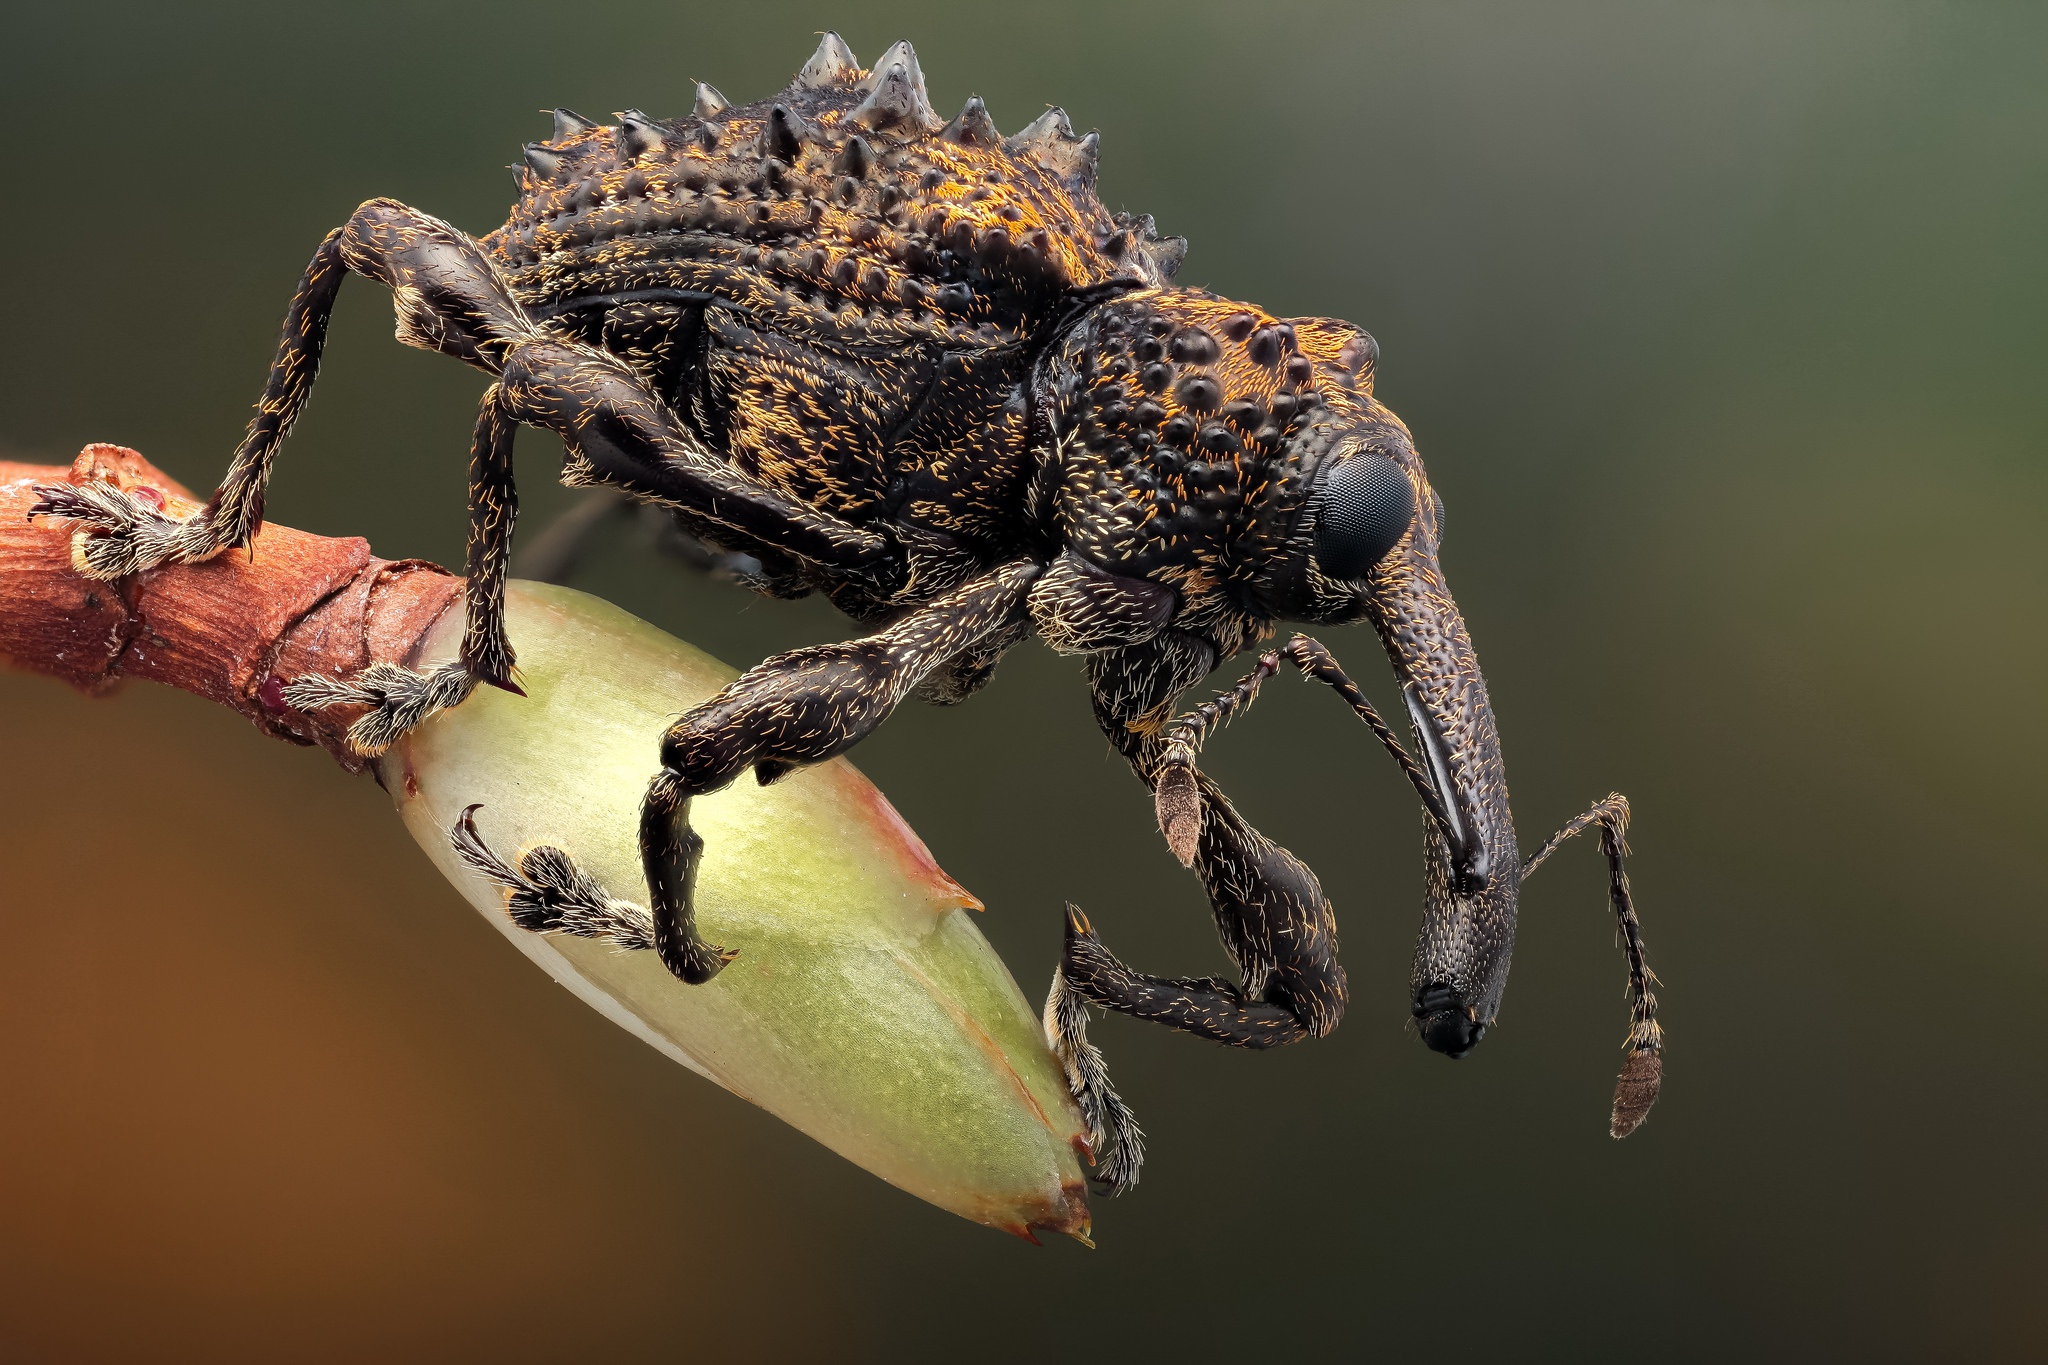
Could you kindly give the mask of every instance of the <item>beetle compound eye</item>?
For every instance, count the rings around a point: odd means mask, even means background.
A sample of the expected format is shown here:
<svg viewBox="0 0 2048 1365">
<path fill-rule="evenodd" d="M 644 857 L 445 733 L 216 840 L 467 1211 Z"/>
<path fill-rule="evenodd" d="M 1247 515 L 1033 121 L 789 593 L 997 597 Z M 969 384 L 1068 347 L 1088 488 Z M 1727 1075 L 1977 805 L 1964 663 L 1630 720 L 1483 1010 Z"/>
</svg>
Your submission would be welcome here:
<svg viewBox="0 0 2048 1365">
<path fill-rule="evenodd" d="M 1317 564 L 1327 576 L 1348 582 L 1362 579 L 1390 550 L 1408 529 L 1416 510 L 1413 486 L 1403 469 L 1389 457 L 1373 452 L 1361 452 L 1338 465 L 1325 481 L 1317 501 L 1314 552 Z"/>
</svg>

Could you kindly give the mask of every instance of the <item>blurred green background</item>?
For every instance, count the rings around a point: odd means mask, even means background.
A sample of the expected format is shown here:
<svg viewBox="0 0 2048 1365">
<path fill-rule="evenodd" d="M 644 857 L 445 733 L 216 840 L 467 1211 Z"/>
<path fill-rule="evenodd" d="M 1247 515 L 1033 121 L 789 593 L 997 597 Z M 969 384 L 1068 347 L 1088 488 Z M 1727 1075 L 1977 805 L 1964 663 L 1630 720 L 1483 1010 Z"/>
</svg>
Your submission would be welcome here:
<svg viewBox="0 0 2048 1365">
<path fill-rule="evenodd" d="M 410 4 L 14 5 L 0 22 L 13 187 L 0 223 L 4 453 L 64 461 L 87 439 L 132 444 L 199 490 L 211 486 L 248 415 L 293 281 L 319 237 L 366 197 L 391 194 L 479 232 L 500 221 L 519 142 L 543 135 L 542 106 L 682 112 L 699 77 L 744 100 L 774 91 L 832 26 L 865 58 L 908 36 L 945 111 L 978 92 L 1007 129 L 1056 101 L 1104 136 L 1103 197 L 1194 240 L 1182 279 L 1292 313 L 1349 317 L 1381 340 L 1380 395 L 1410 423 L 1449 511 L 1446 565 L 1492 683 L 1525 845 L 1612 787 L 1635 800 L 1634 876 L 1671 1040 L 1665 1099 L 1626 1145 L 1603 1132 L 1626 1017 L 1594 846 L 1572 847 L 1525 894 L 1517 966 L 1498 1029 L 1461 1065 L 1425 1052 L 1406 1024 L 1406 971 L 1420 904 L 1419 818 L 1396 772 L 1326 694 L 1286 684 L 1213 747 L 1213 769 L 1252 818 L 1315 865 L 1341 912 L 1354 1004 L 1336 1037 L 1272 1055 L 1242 1055 L 1117 1019 L 1096 1031 L 1154 1143 L 1144 1185 L 1096 1212 L 1101 1251 L 1029 1247 L 922 1206 L 657 1056 L 544 980 L 431 873 L 375 789 L 192 698 L 144 687 L 92 704 L 40 679 L 0 677 L 0 1350 L 11 1359 L 538 1359 L 1288 1356 L 1920 1360 L 2048 1350 L 2041 856 L 2048 411 L 2048 11 L 2023 5 L 1514 3 L 1066 5 Z M 1029 647 L 967 708 L 906 710 L 855 755 L 951 870 L 990 904 L 983 926 L 1036 997 L 1072 897 L 1131 961 L 1174 973 L 1222 968 L 1198 889 L 1153 832 L 1148 801 L 1093 729 L 1077 665 Z M 388 300 L 351 282 L 311 413 L 281 459 L 269 514 L 399 555 L 459 561 L 475 373 L 392 342 Z M 848 629 L 822 605 L 760 603 L 619 538 L 575 581 L 738 664 Z M 566 504 L 546 438 L 521 436 L 529 529 Z M 1369 635 L 1329 640 L 1391 702 Z"/>
</svg>

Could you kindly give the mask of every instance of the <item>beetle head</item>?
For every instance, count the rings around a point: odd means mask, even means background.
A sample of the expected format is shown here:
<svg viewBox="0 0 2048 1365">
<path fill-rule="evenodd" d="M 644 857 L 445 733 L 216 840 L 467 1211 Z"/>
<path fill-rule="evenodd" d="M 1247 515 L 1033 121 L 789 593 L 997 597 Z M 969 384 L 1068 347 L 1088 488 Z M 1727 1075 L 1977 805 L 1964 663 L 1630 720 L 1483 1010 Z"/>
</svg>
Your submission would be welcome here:
<svg viewBox="0 0 2048 1365">
<path fill-rule="evenodd" d="M 1371 395 L 1378 346 L 1351 323 L 1313 318 L 1279 319 L 1250 306 L 1191 290 L 1145 290 L 1103 303 L 1078 320 L 1041 364 L 1064 444 L 1045 503 L 1067 549 L 1109 573 L 1171 588 L 1179 627 L 1206 634 L 1227 654 L 1274 621 L 1373 622 L 1400 679 L 1427 798 L 1425 917 L 1414 967 L 1413 1007 L 1425 1042 L 1454 1057 L 1468 1051 L 1496 1014 L 1512 949 L 1519 863 L 1494 721 L 1470 638 L 1438 564 L 1444 512 L 1403 423 Z"/>
<path fill-rule="evenodd" d="M 1473 645 L 1439 563 L 1445 512 L 1403 423 L 1363 386 L 1341 382 L 1354 368 L 1340 361 L 1356 331 L 1347 324 L 1295 320 L 1303 348 L 1331 378 L 1318 385 L 1324 401 L 1293 436 L 1295 495 L 1289 532 L 1270 557 L 1259 596 L 1277 618 L 1317 622 L 1370 621 L 1381 638 L 1399 682 L 1424 787 L 1435 795 L 1425 816 L 1425 912 L 1412 972 L 1412 1009 L 1423 1039 L 1432 1049 L 1457 1058 L 1471 1050 L 1495 1018 L 1506 980 L 1515 931 L 1519 860 L 1495 721 Z"/>
</svg>

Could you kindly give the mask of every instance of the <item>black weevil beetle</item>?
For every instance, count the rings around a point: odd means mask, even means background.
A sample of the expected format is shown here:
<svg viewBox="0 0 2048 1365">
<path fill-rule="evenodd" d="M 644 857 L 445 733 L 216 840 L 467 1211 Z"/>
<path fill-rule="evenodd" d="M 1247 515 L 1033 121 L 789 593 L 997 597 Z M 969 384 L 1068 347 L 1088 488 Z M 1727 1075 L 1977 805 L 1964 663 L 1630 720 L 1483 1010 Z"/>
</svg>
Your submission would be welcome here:
<svg viewBox="0 0 2048 1365">
<path fill-rule="evenodd" d="M 402 341 L 462 359 L 489 375 L 471 458 L 466 637 L 458 660 L 421 673 L 381 664 L 348 681 L 303 677 L 285 692 L 292 707 L 367 706 L 351 737 L 368 754 L 484 682 L 517 691 L 501 602 L 516 503 L 509 450 L 517 424 L 547 427 L 566 443 L 565 483 L 609 486 L 669 509 L 686 532 L 757 564 L 751 585 L 777 597 L 821 591 L 871 634 L 767 659 L 665 733 L 639 830 L 657 953 L 683 982 L 706 982 L 735 955 L 697 935 L 691 889 L 702 849 L 688 804 L 752 768 L 761 783 L 848 750 L 913 693 L 940 704 L 963 700 L 1025 635 L 1085 658 L 1098 724 L 1154 792 L 1165 838 L 1202 880 L 1239 980 L 1156 978 L 1123 965 L 1072 906 L 1045 1020 L 1091 1128 L 1097 1177 L 1114 1190 L 1136 1180 L 1141 1137 L 1084 1034 L 1088 1003 L 1241 1047 L 1263 1048 L 1329 1033 L 1347 1003 L 1331 909 L 1310 869 L 1249 825 L 1195 762 L 1204 736 L 1284 666 L 1331 685 L 1391 752 L 1425 805 L 1426 908 L 1412 973 L 1412 1011 L 1428 1047 L 1463 1057 L 1495 1019 L 1507 977 L 1520 883 L 1567 837 L 1598 825 L 1627 958 L 1633 1022 L 1611 1122 L 1615 1137 L 1633 1130 L 1655 1100 L 1662 1055 L 1656 1008 L 1623 866 L 1627 802 L 1611 795 L 1521 859 L 1488 692 L 1437 558 L 1444 514 L 1404 425 L 1371 395 L 1376 343 L 1348 322 L 1290 318 L 1170 283 L 1186 244 L 1102 207 L 1094 188 L 1097 136 L 1076 137 L 1057 108 L 1005 140 L 977 98 L 949 122 L 934 113 L 907 43 L 864 70 L 832 34 L 784 92 L 742 107 L 700 84 L 691 116 L 662 121 L 628 110 L 608 126 L 556 109 L 551 139 L 526 146 L 510 219 L 479 239 L 392 200 L 370 200 L 320 245 L 300 284 L 257 416 L 203 512 L 178 521 L 106 487 L 43 489 L 35 512 L 72 519 L 77 568 L 107 579 L 248 544 L 260 522 L 272 457 L 310 393 L 338 283 L 351 271 L 391 287 Z M 1296 634 L 1218 698 L 1177 716 L 1181 695 L 1282 622 L 1339 623 L 1371 621 L 1398 672 L 1416 752 L 1411 755 L 1320 643 Z M 542 877 L 570 863 L 527 857 L 522 924 L 573 933 L 588 879 Z"/>
</svg>

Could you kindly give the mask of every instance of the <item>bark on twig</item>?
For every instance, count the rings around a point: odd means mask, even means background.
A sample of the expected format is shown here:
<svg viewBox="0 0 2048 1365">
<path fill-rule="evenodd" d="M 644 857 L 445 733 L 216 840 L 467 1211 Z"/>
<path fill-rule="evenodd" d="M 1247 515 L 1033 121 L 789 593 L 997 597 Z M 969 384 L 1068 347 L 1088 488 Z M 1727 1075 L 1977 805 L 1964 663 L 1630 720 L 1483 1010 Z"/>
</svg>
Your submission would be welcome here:
<svg viewBox="0 0 2048 1365">
<path fill-rule="evenodd" d="M 368 764 L 343 739 L 357 709 L 341 707 L 316 715 L 289 710 L 281 697 L 284 681 L 309 673 L 349 676 L 376 662 L 411 664 L 419 644 L 442 613 L 459 601 L 463 580 L 426 560 L 378 560 L 361 538 L 328 538 L 266 523 L 249 553 L 231 550 L 203 564 L 168 566 L 116 582 L 88 580 L 71 566 L 71 524 L 48 518 L 26 519 L 38 484 L 109 482 L 182 514 L 198 508 L 190 493 L 130 449 L 106 444 L 87 445 L 69 468 L 0 461 L 0 666 L 54 676 L 90 694 L 102 694 L 129 677 L 164 683 L 232 707 L 273 737 L 323 747 L 349 772 Z"/>
</svg>

